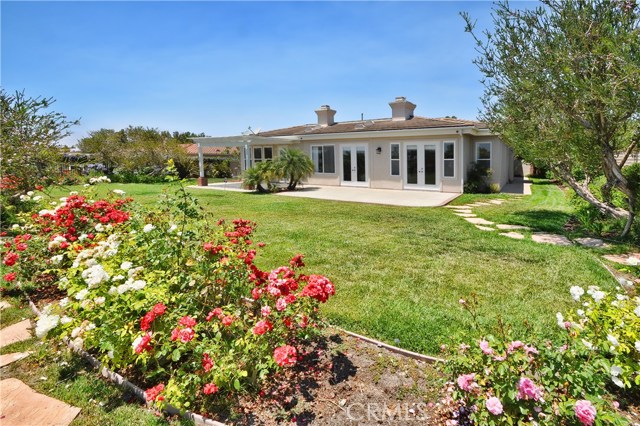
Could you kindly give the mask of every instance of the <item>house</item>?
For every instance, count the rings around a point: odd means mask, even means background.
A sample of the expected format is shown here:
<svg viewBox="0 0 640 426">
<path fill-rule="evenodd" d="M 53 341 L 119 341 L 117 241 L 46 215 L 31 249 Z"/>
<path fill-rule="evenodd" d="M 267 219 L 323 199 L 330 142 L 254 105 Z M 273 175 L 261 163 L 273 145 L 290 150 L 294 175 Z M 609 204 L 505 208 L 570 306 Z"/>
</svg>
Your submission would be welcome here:
<svg viewBox="0 0 640 426">
<path fill-rule="evenodd" d="M 231 172 L 234 176 L 241 174 L 241 169 L 239 159 L 239 147 L 217 146 L 207 146 L 202 148 L 203 162 L 211 166 L 222 161 L 228 161 Z M 199 160 L 198 144 L 193 143 L 191 144 L 180 144 L 187 156 L 191 159 Z"/>
<path fill-rule="evenodd" d="M 356 186 L 383 189 L 408 190 L 421 190 L 458 193 L 462 192 L 469 167 L 473 161 L 492 170 L 491 181 L 501 187 L 513 179 L 515 171 L 522 169 L 510 149 L 481 122 L 452 118 L 426 118 L 413 115 L 416 105 L 402 97 L 398 97 L 390 103 L 391 118 L 335 122 L 336 111 L 325 104 L 315 111 L 318 122 L 241 136 L 224 138 L 196 138 L 192 139 L 200 146 L 225 143 L 236 146 L 242 146 L 241 161 L 243 171 L 258 162 L 273 160 L 282 147 L 293 147 L 301 149 L 311 157 L 315 165 L 315 172 L 305 183 L 309 185 Z"/>
</svg>

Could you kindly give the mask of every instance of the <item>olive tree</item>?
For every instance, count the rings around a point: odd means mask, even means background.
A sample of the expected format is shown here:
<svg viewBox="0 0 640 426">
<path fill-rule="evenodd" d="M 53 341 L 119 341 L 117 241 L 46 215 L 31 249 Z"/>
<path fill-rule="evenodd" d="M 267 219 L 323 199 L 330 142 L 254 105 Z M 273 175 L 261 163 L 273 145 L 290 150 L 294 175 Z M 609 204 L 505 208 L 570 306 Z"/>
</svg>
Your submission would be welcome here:
<svg viewBox="0 0 640 426">
<path fill-rule="evenodd" d="M 541 5 L 533 9 L 519 10 L 504 2 L 497 3 L 493 10 L 494 29 L 478 33 L 471 18 L 465 12 L 466 30 L 473 35 L 479 55 L 474 61 L 483 75 L 484 93 L 480 118 L 514 150 L 515 154 L 536 165 L 550 169 L 580 196 L 604 214 L 626 220 L 622 236 L 628 233 L 636 215 L 637 190 L 623 174 L 622 169 L 640 140 L 640 10 L 634 1 L 542 0 Z M 623 206 L 613 205 L 611 192 L 620 191 L 625 201 Z M 594 191 L 593 181 L 603 175 L 605 183 Z"/>
</svg>

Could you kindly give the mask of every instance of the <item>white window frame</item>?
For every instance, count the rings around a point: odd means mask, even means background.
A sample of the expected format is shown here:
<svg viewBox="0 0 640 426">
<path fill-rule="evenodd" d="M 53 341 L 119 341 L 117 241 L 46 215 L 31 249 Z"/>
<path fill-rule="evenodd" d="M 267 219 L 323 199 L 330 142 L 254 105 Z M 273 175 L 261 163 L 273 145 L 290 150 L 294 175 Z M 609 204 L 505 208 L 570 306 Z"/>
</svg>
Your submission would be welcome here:
<svg viewBox="0 0 640 426">
<path fill-rule="evenodd" d="M 251 153 L 252 165 L 254 165 L 264 160 L 263 156 L 263 152 L 262 147 L 258 146 L 253 146 L 251 150 Z M 260 157 L 258 160 L 255 155 L 257 149 L 260 153 Z"/>
<path fill-rule="evenodd" d="M 477 143 L 476 141 L 475 152 L 475 160 L 477 165 L 479 160 L 484 161 L 488 160 L 489 161 L 489 165 L 488 169 L 492 169 L 492 163 L 493 149 L 492 142 L 490 141 L 478 141 Z M 489 157 L 488 159 L 484 158 L 479 158 L 480 146 L 482 144 L 488 144 L 489 146 Z"/>
<path fill-rule="evenodd" d="M 390 161 L 390 176 L 401 176 L 402 174 L 401 161 L 401 144 L 399 143 L 392 143 L 389 145 Z M 394 160 L 392 153 L 392 148 L 394 145 L 398 147 L 398 158 Z M 393 174 L 393 165 L 394 161 L 397 161 L 398 165 L 398 172 L 397 174 Z"/>
<path fill-rule="evenodd" d="M 311 157 L 313 161 L 313 152 L 314 148 L 320 148 L 322 153 L 322 171 L 315 170 L 317 166 L 314 159 L 314 174 L 336 174 L 336 146 L 333 144 L 323 144 L 321 145 L 311 145 L 310 149 L 311 153 Z M 325 165 L 324 152 L 325 147 L 332 147 L 333 151 L 333 172 L 329 172 L 323 171 L 326 169 Z"/>
<path fill-rule="evenodd" d="M 263 146 L 262 149 L 262 155 L 263 161 L 272 161 L 274 157 L 274 150 L 272 146 Z M 271 156 L 270 158 L 266 158 L 266 151 L 264 151 L 268 148 L 271 149 Z"/>
<path fill-rule="evenodd" d="M 443 178 L 450 179 L 456 179 L 456 145 L 455 141 L 451 141 L 447 140 L 448 141 L 443 141 L 442 146 L 442 174 Z M 446 150 L 445 148 L 446 144 L 453 144 L 453 158 L 449 159 L 445 158 Z M 447 161 L 453 162 L 453 175 L 449 176 L 446 175 L 446 169 L 445 165 Z"/>
</svg>

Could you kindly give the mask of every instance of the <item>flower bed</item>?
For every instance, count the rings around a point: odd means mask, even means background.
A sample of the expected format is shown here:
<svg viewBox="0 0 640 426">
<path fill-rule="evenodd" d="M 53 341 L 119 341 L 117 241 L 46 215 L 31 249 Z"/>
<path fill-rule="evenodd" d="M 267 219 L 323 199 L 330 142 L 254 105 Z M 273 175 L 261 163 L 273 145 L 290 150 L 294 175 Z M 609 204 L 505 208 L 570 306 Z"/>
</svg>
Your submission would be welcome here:
<svg viewBox="0 0 640 426">
<path fill-rule="evenodd" d="M 317 308 L 336 292 L 333 284 L 324 276 L 303 274 L 303 255 L 296 255 L 288 264 L 266 272 L 256 266 L 255 259 L 262 244 L 251 241 L 256 224 L 242 219 L 213 222 L 202 213 L 195 201 L 181 187 L 175 195 L 164 198 L 158 211 L 140 209 L 119 190 L 108 199 L 93 201 L 90 195 L 73 194 L 23 219 L 25 223 L 16 229 L 12 240 L 5 243 L 2 255 L 7 285 L 34 285 L 46 278 L 65 291 L 68 297 L 44 307 L 36 326 L 37 337 L 68 338 L 75 347 L 87 350 L 108 368 L 129 370 L 145 381 L 146 399 L 161 407 L 168 403 L 182 410 L 206 413 L 233 406 L 239 395 L 257 392 L 276 371 L 296 366 L 302 345 L 317 336 L 320 325 Z"/>
<path fill-rule="evenodd" d="M 528 340 L 515 338 L 510 328 L 500 320 L 494 333 L 485 335 L 476 342 L 462 342 L 442 349 L 449 355 L 446 369 L 453 380 L 448 385 L 446 403 L 454 414 L 447 424 L 454 425 L 544 424 L 553 425 L 620 425 L 629 424 L 616 399 L 621 396 L 637 406 L 640 393 L 640 297 L 625 293 L 609 294 L 592 285 L 586 292 L 582 287 L 572 286 L 570 295 L 581 305 L 565 318 L 561 313 L 557 313 L 557 325 L 564 335 L 564 344 L 557 344 L 532 337 Z M 478 301 L 474 297 L 468 300 L 460 300 L 461 305 L 474 316 Z"/>
</svg>

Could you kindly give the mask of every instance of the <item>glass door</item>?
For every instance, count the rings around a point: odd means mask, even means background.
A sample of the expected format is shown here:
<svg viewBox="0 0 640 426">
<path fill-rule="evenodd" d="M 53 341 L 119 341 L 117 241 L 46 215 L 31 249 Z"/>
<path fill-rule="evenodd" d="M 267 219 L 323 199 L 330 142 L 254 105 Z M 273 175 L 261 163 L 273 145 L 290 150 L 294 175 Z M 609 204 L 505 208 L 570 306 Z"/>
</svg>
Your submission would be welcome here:
<svg viewBox="0 0 640 426">
<path fill-rule="evenodd" d="M 368 186 L 368 175 L 367 166 L 368 158 L 366 145 L 343 145 L 341 148 L 342 173 L 341 174 L 342 185 L 361 186 Z"/>
<path fill-rule="evenodd" d="M 406 159 L 405 166 L 404 187 L 407 189 L 439 189 L 439 180 L 437 163 L 437 156 L 438 154 L 437 145 L 433 143 L 416 143 L 418 144 L 405 145 L 405 151 Z"/>
</svg>

